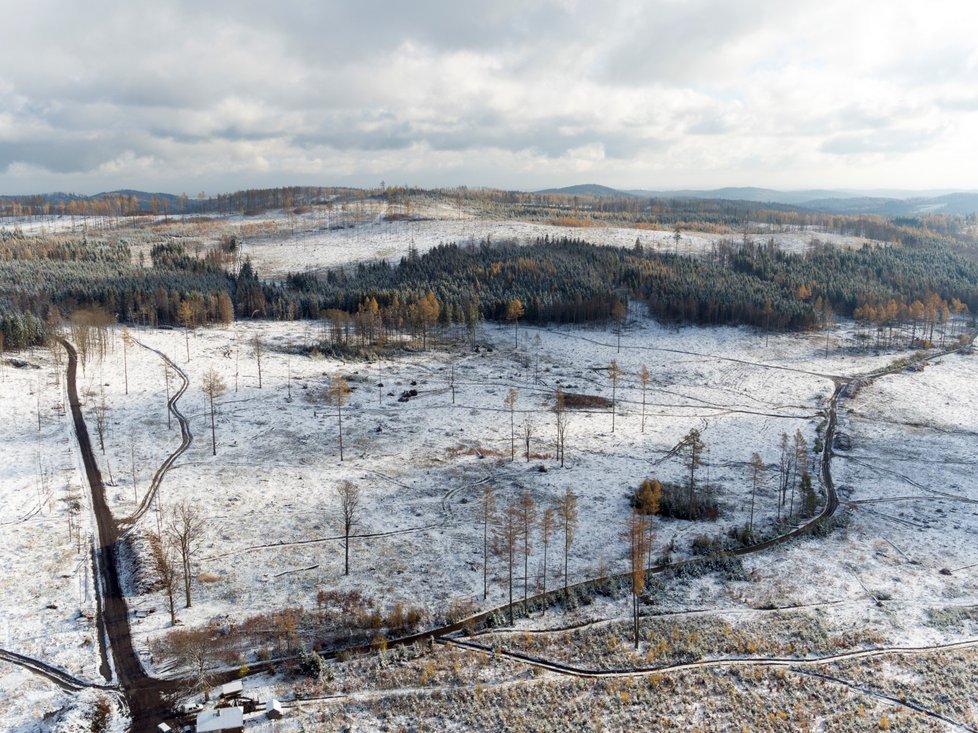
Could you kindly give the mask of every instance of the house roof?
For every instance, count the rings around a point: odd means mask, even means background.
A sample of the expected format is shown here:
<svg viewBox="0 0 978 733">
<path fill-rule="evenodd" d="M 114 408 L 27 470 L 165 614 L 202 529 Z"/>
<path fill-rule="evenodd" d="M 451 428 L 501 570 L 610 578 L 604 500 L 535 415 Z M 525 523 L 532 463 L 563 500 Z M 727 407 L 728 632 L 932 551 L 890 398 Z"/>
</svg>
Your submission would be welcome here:
<svg viewBox="0 0 978 733">
<path fill-rule="evenodd" d="M 205 711 L 198 714 L 196 721 L 196 727 L 197 733 L 213 733 L 243 727 L 243 707 L 231 707 Z"/>
</svg>

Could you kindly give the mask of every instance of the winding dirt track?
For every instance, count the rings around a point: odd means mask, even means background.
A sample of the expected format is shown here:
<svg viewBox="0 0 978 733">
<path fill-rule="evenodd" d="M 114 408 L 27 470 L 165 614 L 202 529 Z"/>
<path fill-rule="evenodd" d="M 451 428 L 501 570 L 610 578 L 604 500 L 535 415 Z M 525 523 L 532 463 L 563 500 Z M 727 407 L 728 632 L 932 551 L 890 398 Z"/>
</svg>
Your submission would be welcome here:
<svg viewBox="0 0 978 733">
<path fill-rule="evenodd" d="M 63 670 L 36 659 L 8 650 L 0 649 L 0 660 L 22 667 L 49 680 L 62 689 L 69 692 L 77 692 L 81 690 L 90 688 L 108 690 L 116 690 L 115 686 L 94 684 L 77 678 Z"/>
<path fill-rule="evenodd" d="M 186 418 L 178 409 L 177 403 L 189 386 L 189 380 L 187 376 L 167 355 L 160 351 L 144 344 L 137 339 L 132 339 L 140 346 L 159 355 L 177 374 L 181 378 L 182 383 L 178 390 L 170 397 L 167 408 L 176 418 L 180 426 L 181 434 L 181 444 L 174 452 L 169 455 L 155 472 L 149 488 L 136 510 L 129 517 L 119 520 L 119 525 L 128 525 L 130 532 L 137 522 L 148 510 L 157 494 L 160 485 L 166 473 L 177 459 L 189 448 L 193 441 L 193 436 Z"/>
</svg>

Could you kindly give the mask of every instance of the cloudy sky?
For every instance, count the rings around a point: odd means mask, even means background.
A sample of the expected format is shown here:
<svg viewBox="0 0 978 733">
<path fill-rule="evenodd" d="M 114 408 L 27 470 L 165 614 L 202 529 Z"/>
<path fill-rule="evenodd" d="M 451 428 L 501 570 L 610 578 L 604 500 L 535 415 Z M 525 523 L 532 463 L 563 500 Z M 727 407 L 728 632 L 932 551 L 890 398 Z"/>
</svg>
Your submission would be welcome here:
<svg viewBox="0 0 978 733">
<path fill-rule="evenodd" d="M 665 188 L 751 185 L 784 188 L 978 188 L 978 2 L 965 0 L 631 0 L 603 2 L 576 0 L 322 0 L 309 2 L 228 0 L 69 3 L 52 0 L 0 0 L 0 194 L 61 190 L 90 193 L 124 187 L 191 194 L 294 184 L 489 186 L 530 189 L 593 182 L 625 188 Z"/>
</svg>

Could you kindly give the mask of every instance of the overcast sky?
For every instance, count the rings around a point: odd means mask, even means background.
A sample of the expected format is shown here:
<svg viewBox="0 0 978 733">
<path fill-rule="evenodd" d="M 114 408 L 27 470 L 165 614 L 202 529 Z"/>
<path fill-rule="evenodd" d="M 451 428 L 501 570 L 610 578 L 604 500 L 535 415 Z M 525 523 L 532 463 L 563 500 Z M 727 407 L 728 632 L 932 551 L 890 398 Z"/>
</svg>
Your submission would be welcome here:
<svg viewBox="0 0 978 733">
<path fill-rule="evenodd" d="M 481 186 L 528 189 L 593 182 L 624 188 L 666 188 L 750 185 L 784 188 L 978 188 L 978 2 L 970 0 L 665 0 L 606 2 L 567 0 L 361 0 L 308 2 L 225 0 L 66 3 L 52 0 L 0 0 L 0 194 L 62 190 L 89 193 L 120 188 L 191 193 L 298 184 Z"/>
</svg>

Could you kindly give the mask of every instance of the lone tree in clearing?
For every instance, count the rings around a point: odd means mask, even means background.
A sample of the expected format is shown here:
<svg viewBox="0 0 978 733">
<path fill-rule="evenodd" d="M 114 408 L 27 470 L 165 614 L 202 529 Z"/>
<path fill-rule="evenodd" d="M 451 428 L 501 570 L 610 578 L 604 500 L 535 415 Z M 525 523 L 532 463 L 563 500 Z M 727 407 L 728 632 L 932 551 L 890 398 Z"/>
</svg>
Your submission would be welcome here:
<svg viewBox="0 0 978 733">
<path fill-rule="evenodd" d="M 185 500 L 176 505 L 173 509 L 167 527 L 167 536 L 176 548 L 179 554 L 183 573 L 186 607 L 190 609 L 192 605 L 191 588 L 191 562 L 199 547 L 206 525 L 205 521 L 196 506 L 189 501 Z"/>
<path fill-rule="evenodd" d="M 522 302 L 518 297 L 514 297 L 507 305 L 505 316 L 507 320 L 514 321 L 514 348 L 518 348 L 518 327 L 519 319 L 525 314 L 525 308 Z"/>
<path fill-rule="evenodd" d="M 646 422 L 646 404 L 647 392 L 650 376 L 647 366 L 643 364 L 639 374 L 642 387 L 642 408 L 641 431 L 644 435 Z"/>
<path fill-rule="evenodd" d="M 226 390 L 226 385 L 220 374 L 215 368 L 211 367 L 203 374 L 202 388 L 209 398 L 212 433 L 212 455 L 216 456 L 216 438 L 215 415 L 215 399 L 224 394 Z"/>
<path fill-rule="evenodd" d="M 100 392 L 100 397 L 94 408 L 96 420 L 96 430 L 99 440 L 101 452 L 105 454 L 105 436 L 107 431 L 108 417 L 108 405 L 106 399 L 104 385 Z M 38 413 L 38 426 L 40 430 L 40 413 Z"/>
<path fill-rule="evenodd" d="M 255 334 L 251 340 L 251 347 L 252 353 L 256 359 L 258 375 L 258 388 L 262 389 L 262 357 L 265 352 L 265 346 L 264 342 L 259 334 Z"/>
<path fill-rule="evenodd" d="M 184 328 L 185 332 L 187 361 L 190 361 L 189 339 L 190 333 L 195 324 L 195 317 L 193 307 L 188 300 L 182 300 L 178 308 L 178 318 L 180 323 Z"/>
<path fill-rule="evenodd" d="M 617 385 L 621 377 L 622 372 L 617 363 L 613 358 L 608 368 L 608 375 L 612 385 L 612 402 L 611 406 L 612 422 L 612 434 L 615 430 L 616 396 Z"/>
<path fill-rule="evenodd" d="M 689 431 L 682 441 L 682 445 L 685 462 L 689 475 L 687 505 L 690 519 L 694 518 L 695 510 L 695 473 L 697 468 L 702 465 L 702 455 L 705 448 L 699 430 L 694 428 Z"/>
<path fill-rule="evenodd" d="M 504 405 L 509 409 L 511 426 L 511 462 L 515 461 L 515 406 L 518 396 L 518 391 L 514 388 L 510 388 L 504 400 Z"/>
<path fill-rule="evenodd" d="M 560 523 L 560 527 L 563 534 L 563 543 L 564 547 L 563 566 L 564 595 L 566 601 L 568 590 L 568 567 L 569 555 L 574 536 L 574 531 L 578 523 L 577 497 L 571 488 L 567 487 L 563 496 L 558 501 L 556 510 Z"/>
<path fill-rule="evenodd" d="M 350 391 L 349 385 L 343 377 L 333 375 L 330 379 L 327 389 L 327 396 L 330 403 L 334 404 L 337 408 L 339 454 L 340 460 L 343 461 L 343 438 L 342 415 L 342 408 L 348 398 Z"/>
<path fill-rule="evenodd" d="M 337 486 L 337 493 L 339 497 L 343 527 L 345 559 L 344 568 L 344 575 L 349 575 L 349 549 L 351 533 L 359 523 L 360 495 L 360 488 L 351 481 L 343 480 Z"/>
</svg>

